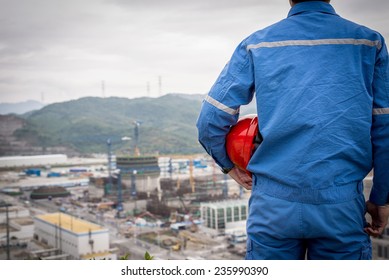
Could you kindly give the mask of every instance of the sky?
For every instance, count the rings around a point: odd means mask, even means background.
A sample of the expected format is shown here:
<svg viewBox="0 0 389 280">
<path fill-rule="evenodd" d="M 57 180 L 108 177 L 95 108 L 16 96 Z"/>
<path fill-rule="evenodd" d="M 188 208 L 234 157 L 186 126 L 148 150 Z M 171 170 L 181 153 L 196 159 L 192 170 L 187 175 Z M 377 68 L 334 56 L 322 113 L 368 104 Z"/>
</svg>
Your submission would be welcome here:
<svg viewBox="0 0 389 280">
<path fill-rule="evenodd" d="M 134 98 L 143 96 L 154 97 L 169 93 L 203 94 L 208 92 L 237 45 L 246 37 L 252 33 L 286 17 L 290 8 L 288 0 L 194 0 L 11 0 L 0 0 L 0 103 L 13 103 L 28 100 L 37 100 L 46 104 L 65 101 L 87 96 L 95 96 L 104 97 L 115 96 Z M 389 0 L 332 0 L 331 4 L 341 16 L 379 31 L 389 41 Z"/>
</svg>

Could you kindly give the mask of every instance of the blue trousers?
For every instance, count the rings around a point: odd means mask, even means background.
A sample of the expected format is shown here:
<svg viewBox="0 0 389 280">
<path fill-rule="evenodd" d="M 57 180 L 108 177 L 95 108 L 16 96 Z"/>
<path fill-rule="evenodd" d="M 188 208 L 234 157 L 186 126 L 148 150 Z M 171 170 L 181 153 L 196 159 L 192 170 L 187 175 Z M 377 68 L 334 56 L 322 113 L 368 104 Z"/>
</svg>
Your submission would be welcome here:
<svg viewBox="0 0 389 280">
<path fill-rule="evenodd" d="M 313 204 L 293 202 L 269 196 L 258 189 L 253 188 L 249 204 L 249 216 L 247 222 L 247 232 L 248 236 L 247 245 L 246 259 L 269 260 L 297 260 L 301 259 L 324 260 L 339 260 L 343 259 L 352 260 L 362 259 L 366 260 L 372 258 L 371 239 L 363 230 L 366 223 L 365 216 L 365 199 L 363 194 L 352 200 L 346 202 L 326 204 Z"/>
</svg>

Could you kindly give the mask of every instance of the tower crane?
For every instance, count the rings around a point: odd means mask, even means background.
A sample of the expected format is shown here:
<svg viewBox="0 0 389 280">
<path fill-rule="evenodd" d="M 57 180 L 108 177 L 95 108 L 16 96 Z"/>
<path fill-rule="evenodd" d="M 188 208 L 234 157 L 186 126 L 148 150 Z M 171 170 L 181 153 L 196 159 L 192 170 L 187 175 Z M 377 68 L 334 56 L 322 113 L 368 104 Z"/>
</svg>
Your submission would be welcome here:
<svg viewBox="0 0 389 280">
<path fill-rule="evenodd" d="M 111 145 L 112 145 L 110 137 L 107 141 L 108 157 L 108 181 L 109 181 L 107 186 L 105 186 L 105 188 L 104 195 L 106 196 L 109 194 L 112 187 L 112 171 L 111 173 L 112 165 L 112 150 Z"/>
<path fill-rule="evenodd" d="M 141 122 L 136 120 L 133 123 L 135 127 L 134 131 L 135 141 L 135 146 L 134 150 L 135 156 L 140 156 L 139 143 L 139 129 Z"/>
</svg>

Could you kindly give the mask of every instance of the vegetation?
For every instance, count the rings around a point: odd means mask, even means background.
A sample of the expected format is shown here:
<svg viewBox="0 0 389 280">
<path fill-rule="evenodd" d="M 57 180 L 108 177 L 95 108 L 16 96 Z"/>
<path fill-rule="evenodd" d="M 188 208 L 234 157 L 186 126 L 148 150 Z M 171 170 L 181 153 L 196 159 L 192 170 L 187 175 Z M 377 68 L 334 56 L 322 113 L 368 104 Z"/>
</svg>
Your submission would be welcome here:
<svg viewBox="0 0 389 280">
<path fill-rule="evenodd" d="M 147 251 L 146 251 L 144 256 L 144 260 L 153 260 L 154 258 L 154 256 L 151 256 L 149 252 Z M 131 253 L 129 253 L 125 254 L 126 255 L 120 257 L 119 260 L 129 260 L 130 254 Z"/>
<path fill-rule="evenodd" d="M 172 154 L 176 153 L 183 154 L 198 153 L 203 151 L 197 140 L 197 132 L 195 124 L 201 105 L 202 95 L 188 95 L 170 94 L 157 98 L 142 98 L 132 99 L 112 97 L 108 98 L 89 97 L 62 103 L 51 104 L 39 110 L 23 115 L 27 123 L 22 129 L 17 130 L 15 134 L 19 139 L 28 141 L 32 145 L 43 147 L 65 146 L 73 149 L 82 154 L 97 153 L 105 153 L 107 149 L 107 140 L 111 139 L 113 151 L 126 150 L 133 153 L 135 144 L 134 121 L 140 122 L 139 139 L 139 148 L 143 154 L 149 153 Z M 122 137 L 130 137 L 131 141 L 122 141 Z"/>
<path fill-rule="evenodd" d="M 144 259 L 147 260 L 152 260 L 155 258 L 149 254 L 150 253 L 146 251 L 145 254 Z"/>
</svg>

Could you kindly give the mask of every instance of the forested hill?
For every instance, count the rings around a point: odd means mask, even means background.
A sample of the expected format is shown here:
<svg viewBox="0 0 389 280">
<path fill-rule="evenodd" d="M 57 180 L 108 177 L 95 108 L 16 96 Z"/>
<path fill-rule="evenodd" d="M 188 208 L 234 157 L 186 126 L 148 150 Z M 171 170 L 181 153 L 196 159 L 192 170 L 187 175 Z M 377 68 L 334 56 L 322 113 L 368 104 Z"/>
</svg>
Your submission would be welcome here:
<svg viewBox="0 0 389 280">
<path fill-rule="evenodd" d="M 124 151 L 128 153 L 134 153 L 135 141 L 135 121 L 140 123 L 139 130 L 139 149 L 142 154 L 188 154 L 204 152 L 197 140 L 196 122 L 204 95 L 168 94 L 158 98 L 139 98 L 133 99 L 114 97 L 105 98 L 93 97 L 88 97 L 70 101 L 48 105 L 39 110 L 34 111 L 21 115 L 23 126 L 15 127 L 11 139 L 17 139 L 15 143 L 22 143 L 19 148 L 10 144 L 3 143 L 2 155 L 15 154 L 19 150 L 26 154 L 40 153 L 42 151 L 73 151 L 78 154 L 107 153 L 107 140 L 111 139 L 113 152 Z M 242 114 L 253 113 L 253 104 L 242 109 Z M 128 140 L 123 142 L 123 137 Z"/>
<path fill-rule="evenodd" d="M 69 147 L 81 153 L 89 153 L 106 152 L 107 148 L 106 142 L 110 137 L 113 150 L 123 149 L 133 151 L 135 142 L 134 127 L 134 121 L 139 121 L 139 147 L 142 153 L 191 153 L 202 152 L 202 148 L 198 144 L 195 124 L 201 105 L 202 95 L 169 94 L 158 98 L 142 98 L 132 99 L 113 97 L 107 98 L 89 97 L 71 101 L 49 105 L 39 110 L 25 115 L 27 125 L 15 132 L 18 138 L 28 142 L 32 145 L 45 147 L 62 146 Z M 122 137 L 130 137 L 131 141 L 123 141 Z"/>
</svg>

